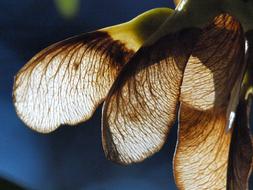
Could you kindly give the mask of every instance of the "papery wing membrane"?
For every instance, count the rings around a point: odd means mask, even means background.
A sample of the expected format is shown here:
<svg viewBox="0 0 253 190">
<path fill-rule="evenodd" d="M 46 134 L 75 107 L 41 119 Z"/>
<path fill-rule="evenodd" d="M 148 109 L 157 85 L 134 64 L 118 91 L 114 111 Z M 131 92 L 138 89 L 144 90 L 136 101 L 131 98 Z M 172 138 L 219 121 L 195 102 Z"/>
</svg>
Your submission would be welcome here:
<svg viewBox="0 0 253 190">
<path fill-rule="evenodd" d="M 97 31 L 72 38 L 53 45 L 40 52 L 27 63 L 18 73 L 15 79 L 14 89 L 13 94 L 15 107 L 20 118 L 29 126 L 33 129 L 44 133 L 54 131 L 60 124 L 68 124 L 72 125 L 88 119 L 92 115 L 96 108 L 103 100 L 107 94 L 119 71 L 128 60 L 132 56 L 134 52 L 128 49 L 119 41 L 114 40 L 105 32 Z"/>
<path fill-rule="evenodd" d="M 166 140 L 169 130 L 175 119 L 180 86 L 182 79 L 182 74 L 186 63 L 191 53 L 192 49 L 200 31 L 196 29 L 188 29 L 176 33 L 170 34 L 162 38 L 152 45 L 148 47 L 143 47 L 130 61 L 122 71 L 114 83 L 104 104 L 103 117 L 103 127 L 102 131 L 103 145 L 106 156 L 112 160 L 122 164 L 128 164 L 141 161 L 150 156 L 159 150 Z"/>
</svg>

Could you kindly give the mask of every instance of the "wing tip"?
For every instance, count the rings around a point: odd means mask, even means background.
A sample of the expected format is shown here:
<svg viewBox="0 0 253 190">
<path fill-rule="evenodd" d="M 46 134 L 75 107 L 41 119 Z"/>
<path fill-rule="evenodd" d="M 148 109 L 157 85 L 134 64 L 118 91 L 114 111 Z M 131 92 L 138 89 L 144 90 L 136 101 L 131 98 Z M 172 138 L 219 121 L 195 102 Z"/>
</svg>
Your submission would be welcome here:
<svg viewBox="0 0 253 190">
<path fill-rule="evenodd" d="M 108 151 L 108 149 L 105 149 L 103 145 L 103 148 L 106 159 L 111 161 L 115 163 L 123 166 L 127 166 L 137 164 L 149 159 L 158 152 L 160 151 L 164 144 L 164 142 L 162 145 L 155 149 L 151 152 L 147 153 L 147 155 L 141 156 L 137 158 L 138 159 L 132 157 L 132 158 L 125 159 L 121 159 L 119 154 L 115 153 L 118 151 Z"/>
<path fill-rule="evenodd" d="M 133 156 L 127 155 L 125 158 L 121 156 L 119 152 L 117 151 L 117 147 L 110 140 L 112 137 L 109 131 L 109 126 L 107 122 L 105 120 L 103 116 L 102 119 L 102 145 L 104 152 L 106 158 L 111 161 L 117 164 L 124 166 L 126 166 L 140 163 L 150 158 L 162 149 L 162 148 L 166 142 L 169 132 L 165 136 L 163 140 L 153 149 L 151 151 L 149 150 L 141 155 L 135 156 L 137 155 Z"/>
<path fill-rule="evenodd" d="M 35 124 L 28 120 L 26 118 L 19 110 L 17 105 L 16 104 L 15 100 L 13 100 L 15 109 L 15 111 L 18 116 L 25 126 L 34 131 L 43 134 L 47 134 L 51 133 L 55 131 L 62 126 L 66 125 L 71 126 L 75 126 L 88 120 L 92 117 L 95 111 L 94 111 L 88 116 L 83 117 L 83 119 L 76 121 L 72 122 L 72 121 L 63 122 L 54 124 L 55 125 L 39 125 Z"/>
</svg>

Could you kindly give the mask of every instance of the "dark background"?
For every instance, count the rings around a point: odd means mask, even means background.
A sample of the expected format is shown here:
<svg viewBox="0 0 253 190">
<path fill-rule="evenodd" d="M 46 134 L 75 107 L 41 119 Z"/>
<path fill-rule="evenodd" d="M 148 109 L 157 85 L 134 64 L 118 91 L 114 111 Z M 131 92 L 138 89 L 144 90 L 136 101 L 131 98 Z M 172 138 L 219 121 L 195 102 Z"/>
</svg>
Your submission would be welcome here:
<svg viewBox="0 0 253 190">
<path fill-rule="evenodd" d="M 133 165 L 126 167 L 115 164 L 105 159 L 101 144 L 100 124 L 101 106 L 92 119 L 76 127 L 65 126 L 47 136 L 33 132 L 22 123 L 16 115 L 11 99 L 13 81 L 13 77 L 22 66 L 37 52 L 53 43 L 73 35 L 124 22 L 149 9 L 156 7 L 168 6 L 173 7 L 172 0 L 144 0 L 140 1 L 132 0 L 108 0 L 104 1 L 98 0 L 81 0 L 79 10 L 74 17 L 66 19 L 57 9 L 53 0 L 0 0 L 0 126 L 0 177 L 15 183 L 26 189 L 45 190 L 77 190 L 81 189 L 96 190 L 130 190 L 140 189 L 151 190 L 168 189 L 172 190 L 176 189 L 173 179 L 172 162 L 176 136 L 176 126 L 172 131 L 164 148 L 156 155 L 140 164 Z"/>
</svg>

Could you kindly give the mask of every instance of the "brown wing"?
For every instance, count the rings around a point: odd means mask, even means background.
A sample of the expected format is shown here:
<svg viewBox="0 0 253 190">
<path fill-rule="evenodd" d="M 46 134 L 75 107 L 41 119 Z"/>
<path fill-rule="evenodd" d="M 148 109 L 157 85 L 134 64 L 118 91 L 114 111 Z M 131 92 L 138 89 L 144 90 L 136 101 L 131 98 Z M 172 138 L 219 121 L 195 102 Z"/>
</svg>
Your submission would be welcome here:
<svg viewBox="0 0 253 190">
<path fill-rule="evenodd" d="M 21 119 L 29 126 L 33 129 L 44 133 L 52 131 L 62 124 L 74 124 L 89 119 L 98 105 L 103 101 L 116 77 L 123 66 L 133 55 L 150 35 L 172 14 L 173 10 L 166 8 L 156 8 L 145 12 L 128 22 L 99 30 L 96 32 L 86 34 L 69 39 L 56 44 L 42 51 L 38 54 L 25 66 L 20 70 L 16 77 L 13 94 L 14 101 L 17 112 Z"/>
<path fill-rule="evenodd" d="M 242 31 L 238 22 L 228 15 L 221 15 L 214 20 L 212 24 L 203 29 L 203 32 L 187 64 L 185 71 L 181 88 L 181 97 L 180 95 L 181 104 L 179 116 L 179 125 L 178 142 L 174 160 L 174 170 L 177 186 L 181 189 L 226 189 L 229 148 L 231 140 L 231 131 L 227 132 L 226 127 L 228 121 L 226 115 L 232 88 L 243 66 L 244 50 L 244 41 Z"/>
<path fill-rule="evenodd" d="M 20 117 L 28 126 L 37 131 L 45 133 L 53 131 L 61 124 L 68 124 L 72 125 L 88 119 L 92 115 L 96 108 L 103 100 L 107 94 L 119 71 L 128 60 L 132 56 L 134 52 L 128 49 L 121 43 L 112 39 L 106 32 L 94 32 L 72 38 L 53 45 L 40 52 L 27 63 L 18 73 L 15 79 L 13 94 L 14 102 L 17 112 Z"/>
<path fill-rule="evenodd" d="M 250 118 L 252 113 L 252 106 L 253 96 L 252 92 L 253 82 L 253 36 L 253 31 L 250 31 L 245 34 L 247 41 L 247 45 L 248 45 L 246 58 L 245 60 L 247 64 L 246 67 L 246 71 L 242 86 L 241 87 L 240 98 L 240 102 L 237 111 L 235 123 L 231 143 L 229 159 L 228 176 L 227 182 L 228 186 L 227 190 L 248 189 L 252 189 L 252 184 L 249 183 L 250 176 L 252 172 L 253 162 L 253 141 L 250 129 L 252 123 Z"/>
<path fill-rule="evenodd" d="M 174 172 L 176 183 L 179 189 L 226 189 L 227 172 L 229 149 L 231 138 L 231 131 L 227 133 L 226 130 L 226 110 L 225 108 L 217 110 L 199 111 L 188 107 L 182 104 L 180 110 L 179 124 L 180 126 L 178 136 L 178 142 L 174 160 Z"/>
<path fill-rule="evenodd" d="M 180 101 L 198 110 L 206 110 L 226 105 L 228 99 L 232 88 L 241 70 L 244 56 L 244 42 L 243 33 L 238 22 L 228 15 L 222 15 L 217 17 L 212 24 L 203 29 L 203 32 L 188 62 L 184 73 L 183 82 L 181 88 L 181 92 Z"/>
<path fill-rule="evenodd" d="M 190 29 L 169 35 L 161 39 L 152 46 L 142 48 L 124 68 L 113 85 L 105 102 L 103 113 L 103 131 L 102 129 L 103 146 L 106 156 L 112 160 L 122 164 L 128 164 L 141 161 L 158 151 L 164 143 L 168 134 L 169 130 L 175 119 L 176 113 L 176 109 L 183 70 L 191 52 L 193 46 L 199 34 L 199 30 L 195 29 Z"/>
</svg>

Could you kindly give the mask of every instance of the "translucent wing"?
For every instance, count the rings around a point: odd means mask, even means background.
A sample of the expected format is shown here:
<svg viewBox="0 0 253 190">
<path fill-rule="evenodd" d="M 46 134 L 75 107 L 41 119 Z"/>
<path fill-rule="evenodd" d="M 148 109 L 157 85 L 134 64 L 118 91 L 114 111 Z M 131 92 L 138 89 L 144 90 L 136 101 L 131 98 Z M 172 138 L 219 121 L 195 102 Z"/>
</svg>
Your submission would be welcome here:
<svg viewBox="0 0 253 190">
<path fill-rule="evenodd" d="M 37 131 L 45 133 L 55 130 L 59 125 L 64 124 L 72 125 L 90 118 L 98 105 L 103 101 L 116 77 L 123 66 L 151 33 L 155 31 L 160 25 L 170 14 L 173 10 L 164 8 L 159 8 L 148 11 L 137 17 L 130 22 L 110 27 L 94 32 L 78 36 L 61 42 L 51 46 L 42 51 L 32 58 L 18 73 L 15 79 L 13 94 L 14 103 L 19 116 L 28 126 Z"/>
<path fill-rule="evenodd" d="M 124 45 L 117 41 L 114 41 L 106 32 L 94 32 L 69 39 L 49 47 L 38 54 L 32 59 L 20 70 L 15 79 L 14 92 L 13 91 L 14 102 L 17 112 L 21 119 L 31 128 L 44 133 L 53 131 L 61 124 L 74 124 L 88 119 L 106 95 L 117 74 L 126 61 L 133 55 L 133 51 L 126 49 Z"/>
<path fill-rule="evenodd" d="M 206 110 L 226 105 L 232 90 L 233 86 L 243 67 L 244 51 L 244 43 L 243 32 L 238 22 L 233 18 L 228 15 L 220 15 L 215 19 L 213 23 L 204 28 L 199 40 L 187 64 L 184 74 L 181 90 L 180 101 L 198 110 Z"/>
<path fill-rule="evenodd" d="M 174 159 L 174 174 L 177 186 L 180 189 L 226 189 L 227 171 L 229 150 L 231 139 L 231 130 L 228 134 L 226 131 L 226 109 L 203 111 L 199 111 L 188 107 L 182 104 L 180 108 L 180 114 L 179 123 L 180 127 L 178 135 L 178 142 L 176 152 Z"/>
<path fill-rule="evenodd" d="M 122 164 L 128 164 L 141 161 L 158 151 L 164 143 L 168 134 L 170 128 L 175 119 L 177 103 L 179 94 L 179 90 L 181 83 L 183 70 L 191 52 L 193 46 L 199 34 L 199 30 L 195 29 L 189 29 L 162 38 L 151 46 L 142 48 L 130 61 L 124 68 L 113 85 L 105 102 L 103 112 L 103 125 L 102 134 L 103 146 L 106 156 L 112 160 Z"/>
<path fill-rule="evenodd" d="M 182 82 L 180 99 L 181 103 L 179 115 L 179 125 L 178 142 L 174 160 L 174 170 L 176 182 L 179 189 L 226 189 L 227 185 L 227 180 L 228 158 L 232 131 L 226 132 L 227 119 L 226 114 L 232 88 L 239 74 L 242 67 L 244 55 L 244 42 L 242 30 L 238 22 L 233 18 L 227 15 L 221 15 L 215 19 L 213 23 L 205 28 L 198 41 L 187 64 Z"/>
</svg>

